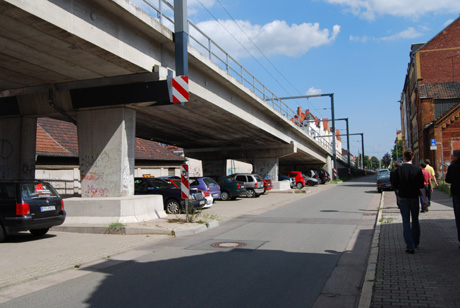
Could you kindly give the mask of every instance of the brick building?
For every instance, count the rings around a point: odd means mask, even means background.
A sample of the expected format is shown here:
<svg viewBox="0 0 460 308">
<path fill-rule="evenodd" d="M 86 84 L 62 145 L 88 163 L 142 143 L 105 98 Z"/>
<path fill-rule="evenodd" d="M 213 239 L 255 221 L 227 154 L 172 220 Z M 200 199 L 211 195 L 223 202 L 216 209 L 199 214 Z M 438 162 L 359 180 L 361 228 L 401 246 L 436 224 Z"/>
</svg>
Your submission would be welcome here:
<svg viewBox="0 0 460 308">
<path fill-rule="evenodd" d="M 415 44 L 411 45 L 410 59 L 400 103 L 402 136 L 404 149 L 411 148 L 415 155 L 415 163 L 419 163 L 421 159 L 429 158 L 436 170 L 439 177 L 447 168 L 441 168 L 443 162 L 450 161 L 451 152 L 455 149 L 460 149 L 460 21 L 459 17 L 437 35 L 428 42 L 423 44 Z M 437 149 L 433 150 L 431 146 L 431 139 L 436 139 Z"/>
</svg>

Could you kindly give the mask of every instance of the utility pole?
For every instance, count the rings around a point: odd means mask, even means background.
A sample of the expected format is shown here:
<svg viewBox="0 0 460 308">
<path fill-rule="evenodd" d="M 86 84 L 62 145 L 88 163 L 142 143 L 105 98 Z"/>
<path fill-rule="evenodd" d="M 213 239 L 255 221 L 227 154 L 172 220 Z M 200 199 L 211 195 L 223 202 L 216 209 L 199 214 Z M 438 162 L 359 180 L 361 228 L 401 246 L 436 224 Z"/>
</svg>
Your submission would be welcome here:
<svg viewBox="0 0 460 308">
<path fill-rule="evenodd" d="M 187 0 L 174 0 L 174 28 L 175 53 L 176 75 L 179 76 L 188 76 L 188 47 L 187 49 L 188 41 L 188 29 L 187 6 Z"/>
</svg>

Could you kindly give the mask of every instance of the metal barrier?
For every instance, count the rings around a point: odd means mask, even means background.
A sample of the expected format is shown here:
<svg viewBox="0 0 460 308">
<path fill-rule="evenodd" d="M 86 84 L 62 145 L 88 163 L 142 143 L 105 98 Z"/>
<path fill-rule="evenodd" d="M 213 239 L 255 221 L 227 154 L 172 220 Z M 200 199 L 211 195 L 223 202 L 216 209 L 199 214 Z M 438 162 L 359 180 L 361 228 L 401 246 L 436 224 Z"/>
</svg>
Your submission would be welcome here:
<svg viewBox="0 0 460 308">
<path fill-rule="evenodd" d="M 289 120 L 295 118 L 296 112 L 292 109 L 265 86 L 253 75 L 248 71 L 231 56 L 189 20 L 189 43 L 221 68 L 254 93 L 268 103 L 271 107 Z M 162 24 L 173 31 L 174 29 L 174 6 L 166 0 L 142 0 L 147 4 L 149 8 L 155 11 L 155 16 L 147 12 L 151 16 L 157 19 Z M 331 151 L 332 145 L 328 142 L 315 139 L 316 142 Z"/>
</svg>

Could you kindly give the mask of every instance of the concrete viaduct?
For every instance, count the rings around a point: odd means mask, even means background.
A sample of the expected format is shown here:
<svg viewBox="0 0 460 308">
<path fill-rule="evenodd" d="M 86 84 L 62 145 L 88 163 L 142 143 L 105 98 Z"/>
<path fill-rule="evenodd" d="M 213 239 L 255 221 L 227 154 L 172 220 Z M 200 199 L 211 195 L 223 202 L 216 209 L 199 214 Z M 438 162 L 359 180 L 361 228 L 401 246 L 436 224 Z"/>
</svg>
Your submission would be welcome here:
<svg viewBox="0 0 460 308">
<path fill-rule="evenodd" d="M 279 167 L 305 164 L 331 167 L 331 153 L 274 107 L 261 98 L 192 46 L 188 49 L 190 101 L 182 106 L 170 104 L 167 82 L 167 74 L 174 74 L 175 66 L 174 33 L 144 11 L 131 5 L 127 0 L 36 0 L 32 1 L 0 0 L 0 148 L 0 179 L 34 179 L 36 124 L 37 117 L 48 117 L 75 122 L 78 130 L 82 198 L 89 207 L 77 216 L 99 216 L 91 208 L 91 204 L 117 204 L 115 211 L 144 207 L 154 196 L 135 197 L 133 184 L 135 136 L 184 148 L 186 156 L 202 160 L 204 173 L 225 174 L 226 159 L 234 159 L 252 163 L 256 172 L 277 179 Z M 142 215 L 130 213 L 112 215 L 113 217 L 124 216 L 124 221 L 145 219 L 149 210 L 142 210 Z M 77 205 L 82 201 L 72 200 Z"/>
</svg>

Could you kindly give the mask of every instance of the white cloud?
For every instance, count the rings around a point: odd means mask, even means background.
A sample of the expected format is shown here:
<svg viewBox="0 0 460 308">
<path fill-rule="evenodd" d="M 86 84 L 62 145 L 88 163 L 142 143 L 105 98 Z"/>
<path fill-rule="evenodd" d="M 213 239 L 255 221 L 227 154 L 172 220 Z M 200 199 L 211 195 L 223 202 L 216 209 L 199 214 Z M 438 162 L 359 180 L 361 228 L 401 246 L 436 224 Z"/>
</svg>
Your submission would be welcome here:
<svg viewBox="0 0 460 308">
<path fill-rule="evenodd" d="M 460 11 L 460 1 L 456 0 L 438 0 L 436 1 L 430 0 L 352 0 L 323 0 L 329 3 L 341 5 L 354 14 L 373 21 L 378 16 L 385 15 L 389 15 L 415 19 L 430 13 L 456 13 Z"/>
<path fill-rule="evenodd" d="M 197 26 L 220 46 L 232 56 L 236 58 L 249 57 L 248 51 L 254 56 L 260 56 L 260 49 L 266 56 L 275 55 L 284 55 L 293 57 L 297 57 L 302 55 L 312 48 L 318 47 L 329 44 L 335 40 L 340 31 L 340 26 L 334 25 L 331 33 L 328 29 L 320 29 L 319 23 L 303 23 L 299 25 L 295 24 L 289 25 L 284 21 L 276 20 L 264 25 L 255 25 L 247 21 L 238 20 L 238 27 L 233 20 L 222 20 L 216 21 L 212 20 L 198 23 Z"/>
<path fill-rule="evenodd" d="M 418 31 L 414 28 L 413 27 L 409 27 L 409 28 L 393 35 L 385 37 L 380 38 L 380 40 L 387 41 L 389 41 L 401 39 L 411 39 L 419 37 L 423 35 L 424 34 Z"/>
<path fill-rule="evenodd" d="M 402 39 L 413 39 L 421 36 L 424 34 L 420 31 L 419 31 L 412 27 L 410 27 L 398 33 L 389 36 L 383 37 L 374 37 L 362 36 L 362 37 L 350 35 L 349 40 L 355 42 L 360 42 L 365 43 L 370 40 L 375 41 L 392 41 Z M 421 30 L 426 31 L 427 29 L 428 28 L 422 27 L 420 27 Z"/>
<path fill-rule="evenodd" d="M 317 89 L 313 87 L 312 87 L 308 89 L 305 95 L 317 95 L 322 94 L 322 89 Z"/>
</svg>

